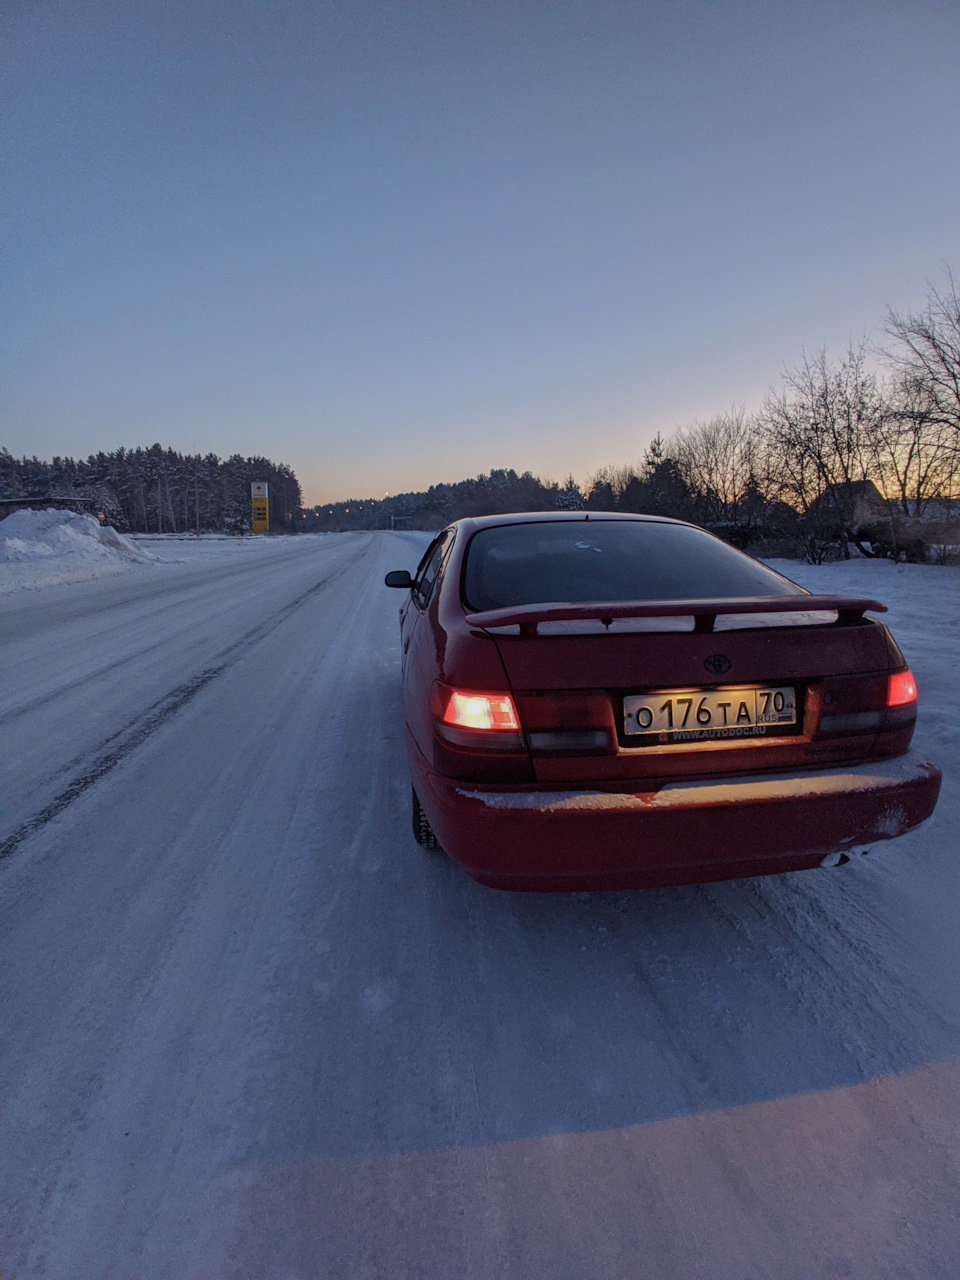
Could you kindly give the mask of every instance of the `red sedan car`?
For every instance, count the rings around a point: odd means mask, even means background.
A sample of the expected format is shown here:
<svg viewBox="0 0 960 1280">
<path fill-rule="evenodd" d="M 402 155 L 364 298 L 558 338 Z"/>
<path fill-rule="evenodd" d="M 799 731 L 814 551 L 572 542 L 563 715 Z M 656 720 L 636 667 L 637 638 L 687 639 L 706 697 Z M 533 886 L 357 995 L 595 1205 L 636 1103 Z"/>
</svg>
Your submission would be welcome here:
<svg viewBox="0 0 960 1280">
<path fill-rule="evenodd" d="M 444 850 L 485 886 L 527 891 L 641 888 L 718 880 L 837 864 L 855 850 L 900 835 L 930 816 L 939 793 L 940 770 L 909 749 L 916 718 L 916 683 L 887 627 L 865 615 L 886 607 L 867 598 L 815 595 L 693 525 L 655 517 L 558 511 L 455 521 L 431 542 L 413 578 L 406 570 L 387 574 L 386 584 L 410 591 L 400 611 L 406 736 L 413 787 L 414 832 L 421 844 Z"/>
</svg>

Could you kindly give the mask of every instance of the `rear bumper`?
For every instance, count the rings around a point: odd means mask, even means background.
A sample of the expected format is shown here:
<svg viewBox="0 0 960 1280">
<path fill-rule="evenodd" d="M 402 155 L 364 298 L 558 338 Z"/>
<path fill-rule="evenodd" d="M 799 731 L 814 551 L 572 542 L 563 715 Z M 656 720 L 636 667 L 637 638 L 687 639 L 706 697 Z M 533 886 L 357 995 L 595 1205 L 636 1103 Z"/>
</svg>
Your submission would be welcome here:
<svg viewBox="0 0 960 1280">
<path fill-rule="evenodd" d="M 941 771 L 912 750 L 901 757 L 844 768 L 669 783 L 652 792 L 493 786 L 456 782 L 424 768 L 415 781 L 424 808 L 443 848 L 479 882 L 499 888 L 527 891 L 568 891 L 657 887 L 760 875 L 816 867 L 826 855 L 901 835 L 926 819 L 934 808 L 940 789 Z"/>
</svg>

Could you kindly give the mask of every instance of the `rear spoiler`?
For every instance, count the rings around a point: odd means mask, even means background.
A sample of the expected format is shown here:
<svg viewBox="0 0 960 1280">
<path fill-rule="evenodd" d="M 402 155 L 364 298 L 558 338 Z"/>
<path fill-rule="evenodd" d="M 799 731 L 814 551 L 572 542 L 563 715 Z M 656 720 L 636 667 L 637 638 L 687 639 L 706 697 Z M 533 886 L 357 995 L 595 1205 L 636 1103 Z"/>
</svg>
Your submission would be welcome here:
<svg viewBox="0 0 960 1280">
<path fill-rule="evenodd" d="M 798 595 L 708 599 L 589 602 L 583 603 L 551 602 L 508 607 L 465 614 L 471 626 L 486 628 L 519 625 L 522 635 L 536 635 L 538 624 L 547 622 L 599 620 L 607 627 L 615 619 L 684 616 L 694 616 L 694 633 L 712 633 L 716 617 L 721 614 L 744 614 L 837 611 L 836 625 L 845 626 L 861 622 L 865 611 L 886 612 L 888 608 L 883 603 L 867 598 L 838 595 L 796 594 Z"/>
</svg>

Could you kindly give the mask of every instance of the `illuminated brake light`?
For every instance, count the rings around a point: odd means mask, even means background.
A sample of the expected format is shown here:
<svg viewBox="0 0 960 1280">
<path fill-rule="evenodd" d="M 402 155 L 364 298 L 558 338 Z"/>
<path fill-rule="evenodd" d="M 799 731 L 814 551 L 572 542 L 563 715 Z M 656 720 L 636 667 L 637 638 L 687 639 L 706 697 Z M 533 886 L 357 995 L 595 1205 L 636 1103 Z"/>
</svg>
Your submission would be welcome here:
<svg viewBox="0 0 960 1280">
<path fill-rule="evenodd" d="M 443 723 L 461 728 L 477 730 L 519 730 L 520 726 L 513 700 L 509 694 L 495 694 L 452 691 L 442 717 Z"/>
<path fill-rule="evenodd" d="M 917 690 L 915 681 L 911 671 L 907 669 L 890 675 L 888 679 L 887 702 L 887 708 L 903 706 L 907 705 L 917 700 Z"/>
</svg>

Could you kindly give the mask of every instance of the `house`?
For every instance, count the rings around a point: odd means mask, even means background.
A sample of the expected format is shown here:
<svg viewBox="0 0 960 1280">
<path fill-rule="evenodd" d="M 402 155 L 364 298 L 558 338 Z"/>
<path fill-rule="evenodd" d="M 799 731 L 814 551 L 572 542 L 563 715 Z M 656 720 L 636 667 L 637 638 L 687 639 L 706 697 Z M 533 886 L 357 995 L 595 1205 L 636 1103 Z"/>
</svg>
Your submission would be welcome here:
<svg viewBox="0 0 960 1280">
<path fill-rule="evenodd" d="M 819 523 L 827 524 L 835 522 L 849 530 L 860 526 L 890 521 L 889 505 L 872 480 L 848 481 L 830 487 L 809 506 L 808 515 Z"/>
</svg>

